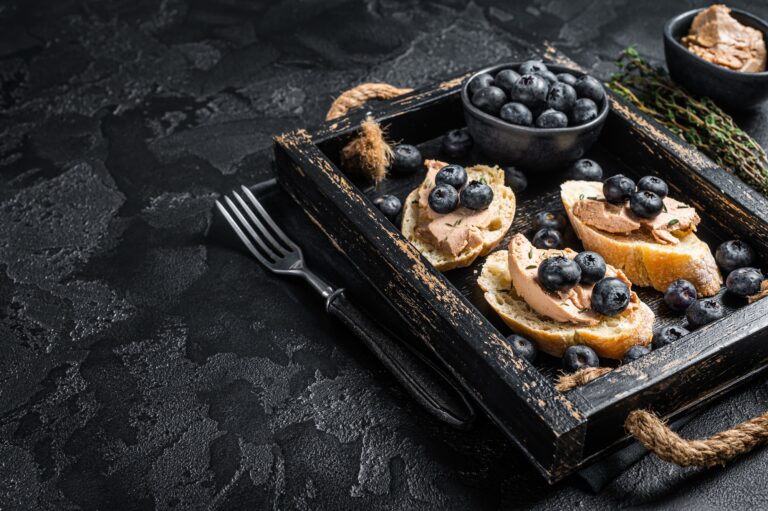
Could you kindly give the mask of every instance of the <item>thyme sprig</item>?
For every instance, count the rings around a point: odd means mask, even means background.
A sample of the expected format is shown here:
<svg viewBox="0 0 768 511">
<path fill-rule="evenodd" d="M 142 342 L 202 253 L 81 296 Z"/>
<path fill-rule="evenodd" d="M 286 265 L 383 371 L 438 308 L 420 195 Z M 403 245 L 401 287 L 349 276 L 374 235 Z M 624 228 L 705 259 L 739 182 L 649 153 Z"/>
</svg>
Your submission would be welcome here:
<svg viewBox="0 0 768 511">
<path fill-rule="evenodd" d="M 608 83 L 608 87 L 688 142 L 694 145 L 725 170 L 736 174 L 762 193 L 768 196 L 768 158 L 764 149 L 752 138 L 735 124 L 732 118 L 708 98 L 695 96 L 672 81 L 663 69 L 654 67 L 644 60 L 633 46 L 622 51 L 617 61 L 619 70 Z"/>
</svg>

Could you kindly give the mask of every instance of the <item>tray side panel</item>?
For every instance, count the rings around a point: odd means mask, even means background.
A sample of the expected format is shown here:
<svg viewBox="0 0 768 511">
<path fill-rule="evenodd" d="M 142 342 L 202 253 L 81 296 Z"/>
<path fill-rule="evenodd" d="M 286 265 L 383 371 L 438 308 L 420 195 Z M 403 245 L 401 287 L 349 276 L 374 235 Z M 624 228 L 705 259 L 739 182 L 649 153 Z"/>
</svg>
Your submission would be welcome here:
<svg viewBox="0 0 768 511">
<path fill-rule="evenodd" d="M 368 200 L 324 156 L 311 142 L 305 132 L 280 137 L 276 145 L 278 180 L 333 243 L 382 293 L 399 313 L 409 319 L 414 332 L 442 361 L 498 423 L 526 453 L 548 480 L 554 481 L 569 473 L 580 458 L 583 439 L 583 418 L 574 404 L 559 393 L 528 362 L 513 355 L 498 332 L 438 273 L 422 257 L 380 213 L 369 205 Z"/>
</svg>

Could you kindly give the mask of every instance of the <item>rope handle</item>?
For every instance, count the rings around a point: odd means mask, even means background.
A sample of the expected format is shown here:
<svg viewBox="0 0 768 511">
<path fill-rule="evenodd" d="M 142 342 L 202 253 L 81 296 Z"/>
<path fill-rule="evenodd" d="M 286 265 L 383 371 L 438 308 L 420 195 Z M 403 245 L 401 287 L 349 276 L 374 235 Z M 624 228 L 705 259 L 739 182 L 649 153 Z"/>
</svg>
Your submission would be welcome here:
<svg viewBox="0 0 768 511">
<path fill-rule="evenodd" d="M 337 98 L 333 102 L 326 115 L 326 120 L 332 120 L 346 115 L 348 111 L 361 106 L 371 100 L 384 100 L 393 98 L 413 91 L 413 89 L 407 88 L 400 88 L 384 83 L 363 83 L 352 88 L 344 92 Z"/>
<path fill-rule="evenodd" d="M 743 422 L 727 430 L 719 432 L 703 440 L 682 438 L 654 413 L 646 410 L 635 410 L 630 412 L 624 424 L 625 430 L 650 451 L 663 460 L 684 467 L 710 467 L 724 464 L 740 455 L 750 451 L 759 445 L 768 441 L 768 412 Z M 564 392 L 589 382 L 610 372 L 611 368 L 602 367 L 590 368 L 567 374 L 562 374 L 556 385 L 557 390 Z"/>
</svg>

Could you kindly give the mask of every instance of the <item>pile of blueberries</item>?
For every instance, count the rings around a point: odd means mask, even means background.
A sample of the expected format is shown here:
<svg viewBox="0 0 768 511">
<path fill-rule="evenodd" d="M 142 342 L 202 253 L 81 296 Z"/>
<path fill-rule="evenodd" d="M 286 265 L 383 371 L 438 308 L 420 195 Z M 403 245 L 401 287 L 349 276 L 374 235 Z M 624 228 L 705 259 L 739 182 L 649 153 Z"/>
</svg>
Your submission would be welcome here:
<svg viewBox="0 0 768 511">
<path fill-rule="evenodd" d="M 493 189 L 483 180 L 475 180 L 468 182 L 468 176 L 464 167 L 456 164 L 450 164 L 440 169 L 435 176 L 435 185 L 430 192 L 428 198 L 429 207 L 438 214 L 446 214 L 456 210 L 459 205 L 472 210 L 483 210 L 489 207 L 493 199 Z"/>
<path fill-rule="evenodd" d="M 624 205 L 628 200 L 631 211 L 638 217 L 648 219 L 656 217 L 664 209 L 663 200 L 668 195 L 668 185 L 661 179 L 654 176 L 644 176 L 637 183 L 622 174 L 617 174 L 606 179 L 603 186 L 603 193 L 607 202 L 617 205 Z"/>
<path fill-rule="evenodd" d="M 599 107 L 605 99 L 605 91 L 601 83 L 593 77 L 585 75 L 578 78 L 569 73 L 553 74 L 542 61 L 531 60 L 520 64 L 517 69 L 505 68 L 492 75 L 488 73 L 479 74 L 468 84 L 467 88 L 471 103 L 484 112 L 497 117 L 511 124 L 522 126 L 534 126 L 538 128 L 560 128 L 585 124 L 598 117 Z"/>
</svg>

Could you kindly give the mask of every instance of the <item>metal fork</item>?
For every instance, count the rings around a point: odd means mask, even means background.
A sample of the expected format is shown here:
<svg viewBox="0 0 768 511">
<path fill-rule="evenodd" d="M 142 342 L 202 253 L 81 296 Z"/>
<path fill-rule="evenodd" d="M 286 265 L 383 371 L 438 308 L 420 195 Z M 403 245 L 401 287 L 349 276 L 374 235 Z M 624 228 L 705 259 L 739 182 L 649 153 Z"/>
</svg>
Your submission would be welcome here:
<svg viewBox="0 0 768 511">
<path fill-rule="evenodd" d="M 230 192 L 233 199 L 227 196 L 215 202 L 218 210 L 251 254 L 273 273 L 301 276 L 324 298 L 326 311 L 338 318 L 352 330 L 419 404 L 433 416 L 446 423 L 461 429 L 468 429 L 474 421 L 475 412 L 467 397 L 457 383 L 423 354 L 397 338 L 365 314 L 345 296 L 343 288 L 334 288 L 307 267 L 300 247 L 284 233 L 269 215 L 253 193 L 243 185 L 240 192 Z"/>
</svg>

